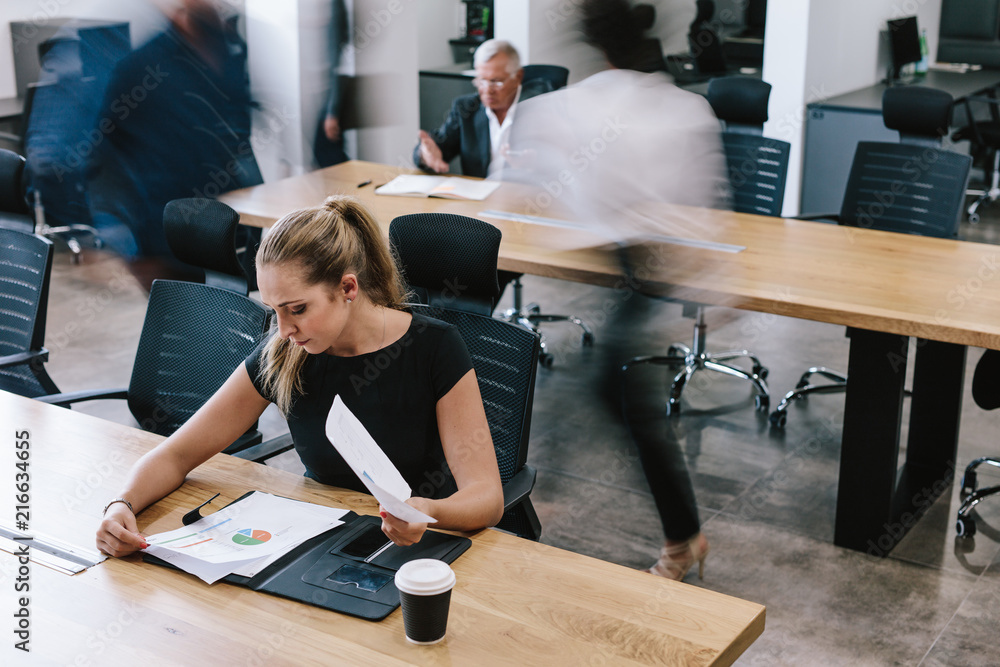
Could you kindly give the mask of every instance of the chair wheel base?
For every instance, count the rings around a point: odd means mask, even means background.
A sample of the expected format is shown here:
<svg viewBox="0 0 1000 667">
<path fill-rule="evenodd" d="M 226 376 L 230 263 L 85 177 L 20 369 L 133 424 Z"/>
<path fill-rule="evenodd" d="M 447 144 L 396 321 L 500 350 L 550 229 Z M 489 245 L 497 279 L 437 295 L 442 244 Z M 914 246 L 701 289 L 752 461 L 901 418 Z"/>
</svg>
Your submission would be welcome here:
<svg viewBox="0 0 1000 667">
<path fill-rule="evenodd" d="M 761 394 L 757 394 L 755 397 L 755 407 L 756 411 L 761 412 L 767 412 L 769 409 L 769 396 Z"/>
<path fill-rule="evenodd" d="M 976 525 L 975 520 L 967 516 L 958 516 L 956 523 L 956 534 L 960 537 L 973 537 L 976 533 Z"/>
<path fill-rule="evenodd" d="M 769 420 L 772 427 L 776 429 L 784 429 L 787 423 L 787 413 L 784 411 L 778 411 L 776 410 L 769 415 Z"/>
<path fill-rule="evenodd" d="M 541 352 L 538 360 L 540 365 L 545 368 L 552 368 L 554 361 L 554 357 L 551 353 Z"/>
</svg>

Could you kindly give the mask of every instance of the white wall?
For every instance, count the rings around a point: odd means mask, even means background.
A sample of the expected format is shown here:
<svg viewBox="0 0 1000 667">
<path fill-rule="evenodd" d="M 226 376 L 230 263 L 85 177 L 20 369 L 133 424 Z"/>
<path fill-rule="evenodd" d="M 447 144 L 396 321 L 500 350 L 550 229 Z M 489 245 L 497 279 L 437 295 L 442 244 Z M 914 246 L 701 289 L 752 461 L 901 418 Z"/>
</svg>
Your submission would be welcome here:
<svg viewBox="0 0 1000 667">
<path fill-rule="evenodd" d="M 419 125 L 418 34 L 419 16 L 417 0 L 354 0 L 353 51 L 356 75 L 360 79 L 359 95 L 362 99 L 361 115 L 367 126 L 358 130 L 358 148 L 356 158 L 403 166 L 412 166 L 412 149 L 416 142 Z"/>
<path fill-rule="evenodd" d="M 448 40 L 459 38 L 464 27 L 465 5 L 459 0 L 418 0 L 418 67 L 424 70 L 454 63 Z"/>
<path fill-rule="evenodd" d="M 887 19 L 916 14 L 920 28 L 927 30 L 929 54 L 936 53 L 941 4 L 939 0 L 768 0 L 763 79 L 773 85 L 769 111 L 770 120 L 765 127 L 765 135 L 788 141 L 793 145 L 786 189 L 784 215 L 794 215 L 799 212 L 802 154 L 806 105 L 877 83 L 885 77 L 888 60 L 888 46 L 884 33 Z"/>
<path fill-rule="evenodd" d="M 41 27 L 54 18 L 78 18 L 119 20 L 129 22 L 133 46 L 143 43 L 164 25 L 163 14 L 148 0 L 113 1 L 109 0 L 50 0 L 44 3 L 37 0 L 1 0 L 0 5 L 0 97 L 13 97 L 16 93 L 13 54 L 9 23 L 13 21 L 30 21 Z"/>
</svg>

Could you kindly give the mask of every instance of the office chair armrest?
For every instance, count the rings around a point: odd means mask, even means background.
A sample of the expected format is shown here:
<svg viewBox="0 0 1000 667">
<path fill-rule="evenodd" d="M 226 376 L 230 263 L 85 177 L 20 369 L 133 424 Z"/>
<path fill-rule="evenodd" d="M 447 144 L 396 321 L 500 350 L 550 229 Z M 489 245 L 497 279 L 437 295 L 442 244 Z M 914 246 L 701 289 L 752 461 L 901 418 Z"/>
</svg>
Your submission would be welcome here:
<svg viewBox="0 0 1000 667">
<path fill-rule="evenodd" d="M 44 362 L 48 360 L 48 350 L 44 349 L 35 351 L 21 352 L 0 357 L 0 368 L 6 368 L 25 364 L 36 360 Z"/>
<path fill-rule="evenodd" d="M 536 477 L 536 470 L 528 465 L 526 465 L 517 473 L 503 486 L 504 506 L 504 511 L 507 511 L 528 497 L 534 485 Z"/>
<path fill-rule="evenodd" d="M 293 449 L 293 442 L 290 433 L 286 433 L 256 445 L 241 450 L 231 455 L 259 463 L 264 463 L 269 459 L 275 456 Z"/>
<path fill-rule="evenodd" d="M 118 389 L 86 390 L 74 392 L 67 392 L 38 397 L 35 400 L 50 404 L 66 407 L 74 403 L 92 400 L 113 399 L 127 399 L 128 393 L 126 388 Z"/>
</svg>

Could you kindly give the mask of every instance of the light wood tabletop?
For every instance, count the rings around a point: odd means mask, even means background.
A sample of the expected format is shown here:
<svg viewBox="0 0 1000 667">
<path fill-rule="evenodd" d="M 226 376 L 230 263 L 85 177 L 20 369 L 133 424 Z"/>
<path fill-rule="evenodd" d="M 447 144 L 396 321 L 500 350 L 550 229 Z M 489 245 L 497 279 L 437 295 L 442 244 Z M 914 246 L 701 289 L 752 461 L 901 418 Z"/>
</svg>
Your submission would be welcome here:
<svg viewBox="0 0 1000 667">
<path fill-rule="evenodd" d="M 621 211 L 622 219 L 690 243 L 647 243 L 631 264 L 643 270 L 641 291 L 673 299 L 732 307 L 853 327 L 841 454 L 834 542 L 839 545 L 884 556 L 939 494 L 928 490 L 947 489 L 954 475 L 964 381 L 965 346 L 1000 349 L 1000 263 L 997 246 L 723 211 L 654 203 Z M 370 206 L 386 231 L 393 217 L 407 213 L 446 212 L 481 218 L 499 227 L 503 234 L 498 266 L 502 269 L 628 290 L 617 250 L 606 238 L 590 229 L 498 219 L 482 214 L 489 210 L 574 222 L 570 197 L 550 194 L 559 189 L 505 182 L 484 201 L 458 201 L 375 195 L 373 188 L 413 169 L 354 161 L 295 177 L 229 193 L 221 197 L 250 225 L 268 226 L 292 209 L 319 204 L 330 194 L 356 195 Z M 931 342 L 918 344 L 904 469 L 897 470 L 902 433 L 902 410 L 909 336 Z M 691 247 L 695 241 L 715 247 Z"/>
<path fill-rule="evenodd" d="M 446 640 L 430 647 L 406 643 L 398 610 L 381 622 L 366 621 L 224 583 L 209 586 L 190 575 L 142 562 L 140 558 L 109 559 L 73 577 L 32 562 L 30 568 L 30 656 L 14 649 L 10 633 L 0 649 L 0 664 L 121 665 L 265 664 L 302 665 L 361 664 L 371 665 L 610 664 L 730 665 L 764 631 L 765 607 L 686 584 L 673 582 L 489 529 L 471 535 L 472 547 L 453 564 L 457 577 Z M 30 533 L 52 535 L 66 542 L 93 548 L 94 535 L 104 504 L 116 495 L 132 462 L 162 440 L 159 436 L 0 391 L 0 423 L 5 425 L 7 471 L 0 520 L 9 525 L 14 518 L 14 432 L 29 431 Z M 182 514 L 220 492 L 216 508 L 255 488 L 319 504 L 349 508 L 366 515 L 378 512 L 372 497 L 325 486 L 300 476 L 221 454 L 194 471 L 182 487 L 138 516 L 144 535 L 179 527 Z M 0 553 L 3 612 L 9 620 L 19 563 L 12 555 Z"/>
<path fill-rule="evenodd" d="M 947 342 L 1000 349 L 1000 259 L 996 246 L 899 234 L 830 224 L 654 203 L 634 212 L 665 235 L 700 241 L 746 247 L 738 253 L 670 244 L 659 245 L 660 259 L 651 274 L 649 289 L 672 297 Z M 373 188 L 413 169 L 356 161 L 223 195 L 219 198 L 240 213 L 242 223 L 267 227 L 293 209 L 319 204 L 330 194 L 347 194 L 359 197 L 372 209 L 386 230 L 395 216 L 420 212 L 453 213 L 481 218 L 501 229 L 500 269 L 607 286 L 621 285 L 621 267 L 606 238 L 584 230 L 496 219 L 481 215 L 486 210 L 526 213 L 557 219 L 568 219 L 566 203 L 525 185 L 505 183 L 485 201 L 464 201 L 376 195 Z"/>
</svg>

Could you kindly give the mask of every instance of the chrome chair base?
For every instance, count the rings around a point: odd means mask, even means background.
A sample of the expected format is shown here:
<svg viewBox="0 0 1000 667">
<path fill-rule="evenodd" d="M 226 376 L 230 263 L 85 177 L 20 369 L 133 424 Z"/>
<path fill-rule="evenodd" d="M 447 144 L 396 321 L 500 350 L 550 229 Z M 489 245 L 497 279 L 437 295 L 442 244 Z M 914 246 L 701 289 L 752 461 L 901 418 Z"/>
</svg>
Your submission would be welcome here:
<svg viewBox="0 0 1000 667">
<path fill-rule="evenodd" d="M 705 352 L 705 335 L 706 329 L 703 308 L 699 306 L 697 310 L 692 348 L 678 342 L 670 346 L 666 355 L 646 356 L 635 357 L 622 366 L 623 372 L 635 365 L 646 363 L 681 367 L 672 380 L 670 394 L 665 407 L 667 416 L 679 414 L 681 395 L 695 373 L 701 370 L 707 370 L 743 379 L 753 384 L 756 391 L 755 400 L 755 410 L 765 412 L 769 409 L 769 391 L 765 381 L 769 371 L 754 353 L 746 350 L 733 350 L 716 353 Z M 752 370 L 748 372 L 723 362 L 747 357 L 752 363 Z"/>
<path fill-rule="evenodd" d="M 595 339 L 593 331 L 584 321 L 573 315 L 562 315 L 542 314 L 538 304 L 532 303 L 522 306 L 522 286 L 519 276 L 511 282 L 514 303 L 513 307 L 503 312 L 499 318 L 511 322 L 539 334 L 540 342 L 539 364 L 546 368 L 551 368 L 554 361 L 554 355 L 548 351 L 545 337 L 538 324 L 552 322 L 569 322 L 578 326 L 582 329 L 581 343 L 585 346 L 593 346 Z"/>
<path fill-rule="evenodd" d="M 1000 494 L 1000 485 L 978 488 L 976 469 L 983 463 L 1000 468 L 1000 459 L 989 457 L 981 457 L 971 462 L 966 468 L 962 481 L 961 495 L 964 501 L 958 510 L 956 524 L 956 534 L 961 537 L 973 537 L 976 533 L 976 523 L 970 513 L 977 504 L 989 496 Z"/>
<path fill-rule="evenodd" d="M 967 215 L 969 222 L 974 224 L 980 222 L 980 216 L 977 210 L 982 206 L 991 203 L 1000 199 L 1000 150 L 994 150 L 993 155 L 993 160 L 992 171 L 990 175 L 990 183 L 989 187 L 982 190 L 968 190 L 967 194 L 978 196 L 967 209 Z"/>
<path fill-rule="evenodd" d="M 847 381 L 847 376 L 839 372 L 823 367 L 811 367 L 803 374 L 793 390 L 786 393 L 777 407 L 769 416 L 771 425 L 779 429 L 784 428 L 787 421 L 787 410 L 792 401 L 803 399 L 813 394 L 837 393 L 846 391 Z M 813 375 L 820 375 L 831 381 L 832 384 L 817 385 L 813 384 L 811 379 Z"/>
</svg>

